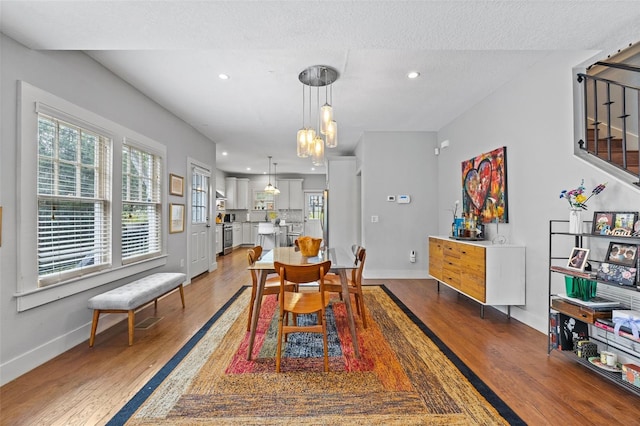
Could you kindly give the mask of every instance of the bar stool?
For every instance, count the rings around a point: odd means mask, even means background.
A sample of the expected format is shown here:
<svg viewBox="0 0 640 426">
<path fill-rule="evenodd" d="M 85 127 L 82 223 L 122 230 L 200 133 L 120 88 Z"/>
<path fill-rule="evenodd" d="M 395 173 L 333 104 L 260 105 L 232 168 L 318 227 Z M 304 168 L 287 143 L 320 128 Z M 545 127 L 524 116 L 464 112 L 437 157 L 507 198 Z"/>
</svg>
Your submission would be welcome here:
<svg viewBox="0 0 640 426">
<path fill-rule="evenodd" d="M 302 235 L 303 231 L 303 225 L 301 224 L 293 224 L 290 231 L 288 231 L 287 236 L 288 239 L 287 244 L 289 246 L 293 246 L 296 239 Z"/>
<path fill-rule="evenodd" d="M 269 222 L 259 222 L 258 227 L 258 239 L 255 245 L 265 246 L 264 241 L 266 235 L 273 235 L 274 247 L 277 247 L 277 236 L 276 229 L 273 223 Z"/>
</svg>

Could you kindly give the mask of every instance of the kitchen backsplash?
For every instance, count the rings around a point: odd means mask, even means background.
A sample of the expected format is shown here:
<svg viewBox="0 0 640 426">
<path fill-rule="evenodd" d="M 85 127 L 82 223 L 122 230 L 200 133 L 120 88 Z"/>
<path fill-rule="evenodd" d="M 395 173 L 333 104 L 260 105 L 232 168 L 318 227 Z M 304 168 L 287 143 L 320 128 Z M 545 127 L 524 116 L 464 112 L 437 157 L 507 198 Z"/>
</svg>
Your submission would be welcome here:
<svg viewBox="0 0 640 426">
<path fill-rule="evenodd" d="M 227 210 L 226 213 L 235 213 L 236 217 L 236 221 L 241 222 L 247 221 L 256 222 L 265 221 L 265 217 L 268 217 L 271 212 L 261 211 L 251 211 L 247 212 L 246 210 Z M 302 210 L 284 210 L 282 211 L 275 211 L 276 217 L 287 222 L 303 222 L 304 214 Z"/>
</svg>

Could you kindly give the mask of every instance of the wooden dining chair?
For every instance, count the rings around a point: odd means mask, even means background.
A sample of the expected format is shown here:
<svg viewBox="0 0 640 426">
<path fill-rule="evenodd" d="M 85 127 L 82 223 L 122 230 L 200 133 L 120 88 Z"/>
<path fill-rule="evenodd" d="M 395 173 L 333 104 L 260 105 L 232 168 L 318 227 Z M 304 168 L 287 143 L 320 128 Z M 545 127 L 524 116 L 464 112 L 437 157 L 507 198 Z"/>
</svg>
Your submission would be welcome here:
<svg viewBox="0 0 640 426">
<path fill-rule="evenodd" d="M 352 247 L 355 254 L 355 263 L 358 267 L 351 270 L 352 274 L 350 279 L 348 279 L 348 285 L 349 295 L 353 294 L 355 299 L 357 312 L 361 319 L 365 329 L 367 326 L 366 315 L 362 290 L 362 276 L 366 255 L 366 251 L 363 247 L 357 246 Z M 342 287 L 340 277 L 337 275 L 328 275 L 325 279 L 325 291 L 330 292 L 339 292 L 342 300 Z"/>
<path fill-rule="evenodd" d="M 283 339 L 290 333 L 302 332 L 313 333 L 322 333 L 323 337 L 324 359 L 324 371 L 328 372 L 329 367 L 328 360 L 328 345 L 325 308 L 328 304 L 328 297 L 325 293 L 324 286 L 324 277 L 331 267 L 331 260 L 320 263 L 301 265 L 292 265 L 274 262 L 274 267 L 280 278 L 280 290 L 279 301 L 280 309 L 278 323 L 278 338 L 276 358 L 276 372 L 280 372 L 282 348 Z M 290 284 L 301 284 L 315 281 L 319 283 L 318 291 L 309 291 L 303 292 L 288 290 Z M 315 325 L 298 326 L 296 315 L 316 313 L 318 319 Z M 289 324 L 289 312 L 294 314 L 293 324 Z"/>
<path fill-rule="evenodd" d="M 257 293 L 258 279 L 258 275 L 256 270 L 250 268 L 250 272 L 252 283 L 252 288 L 247 326 L 247 331 L 250 331 L 251 321 L 252 323 L 253 307 Z M 280 279 L 277 275 L 276 276 L 268 277 L 265 283 L 265 287 L 263 292 L 263 296 L 275 294 L 278 295 L 280 290 Z M 249 266 L 253 265 L 261 257 L 263 249 L 259 244 L 247 250 L 247 257 Z M 297 290 L 297 285 L 291 285 L 289 286 L 291 290 Z"/>
</svg>

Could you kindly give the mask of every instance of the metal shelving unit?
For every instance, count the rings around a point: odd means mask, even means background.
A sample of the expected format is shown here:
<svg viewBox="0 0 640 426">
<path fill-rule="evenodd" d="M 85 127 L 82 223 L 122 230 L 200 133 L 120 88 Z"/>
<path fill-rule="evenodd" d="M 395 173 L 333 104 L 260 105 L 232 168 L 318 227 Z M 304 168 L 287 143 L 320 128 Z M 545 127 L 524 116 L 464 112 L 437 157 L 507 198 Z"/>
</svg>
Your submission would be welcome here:
<svg viewBox="0 0 640 426">
<path fill-rule="evenodd" d="M 552 276 L 556 274 L 578 277 L 584 277 L 583 273 L 561 270 L 552 270 L 553 266 L 565 266 L 568 261 L 568 255 L 560 256 L 554 253 L 553 248 L 558 243 L 555 239 L 565 239 L 567 244 L 573 239 L 573 247 L 584 247 L 587 240 L 591 239 L 603 241 L 625 241 L 640 245 L 640 237 L 632 237 L 589 234 L 585 233 L 575 234 L 567 232 L 569 220 L 549 220 L 549 229 L 548 316 L 550 317 L 552 312 L 559 312 L 572 317 L 581 322 L 589 324 L 589 340 L 593 341 L 599 346 L 615 352 L 636 364 L 640 365 L 640 350 L 627 349 L 615 343 L 616 339 L 628 339 L 622 335 L 615 336 L 613 332 L 602 330 L 597 335 L 590 330 L 596 327 L 582 318 L 551 307 L 551 299 L 559 296 L 552 291 Z M 598 282 L 598 295 L 620 303 L 626 309 L 637 309 L 640 305 L 640 292 L 636 287 L 619 285 L 614 282 L 604 281 L 593 277 L 587 279 Z M 640 397 L 640 388 L 622 380 L 621 373 L 607 371 L 592 364 L 586 359 L 577 357 L 572 351 L 559 351 L 600 376 L 607 379 Z M 593 265 L 597 266 L 604 261 L 590 258 L 586 261 Z M 550 332 L 548 338 L 548 354 L 551 354 L 553 348 Z M 632 346 L 640 348 L 640 342 L 629 339 L 630 342 L 635 342 Z M 589 230 L 591 222 L 585 220 L 584 225 L 589 224 Z"/>
</svg>

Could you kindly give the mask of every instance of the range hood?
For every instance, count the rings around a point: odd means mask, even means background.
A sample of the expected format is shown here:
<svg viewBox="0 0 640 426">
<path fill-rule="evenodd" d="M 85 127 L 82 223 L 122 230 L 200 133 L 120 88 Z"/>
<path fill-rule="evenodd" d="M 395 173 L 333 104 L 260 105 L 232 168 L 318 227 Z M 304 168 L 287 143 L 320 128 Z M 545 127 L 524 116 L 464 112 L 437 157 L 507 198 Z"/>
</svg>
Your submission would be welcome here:
<svg viewBox="0 0 640 426">
<path fill-rule="evenodd" d="M 216 197 L 214 198 L 219 199 L 226 199 L 226 198 L 223 194 L 218 191 L 216 191 Z"/>
</svg>

